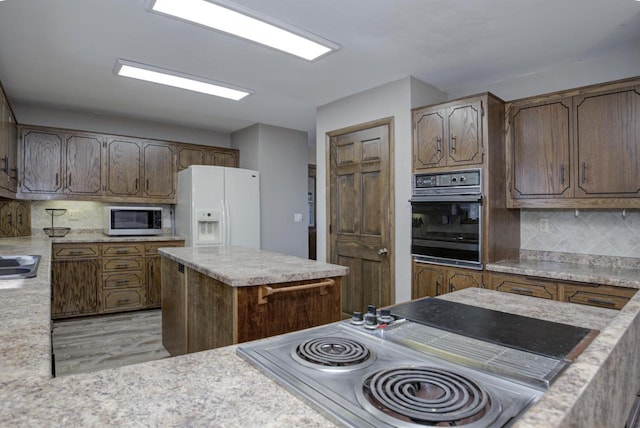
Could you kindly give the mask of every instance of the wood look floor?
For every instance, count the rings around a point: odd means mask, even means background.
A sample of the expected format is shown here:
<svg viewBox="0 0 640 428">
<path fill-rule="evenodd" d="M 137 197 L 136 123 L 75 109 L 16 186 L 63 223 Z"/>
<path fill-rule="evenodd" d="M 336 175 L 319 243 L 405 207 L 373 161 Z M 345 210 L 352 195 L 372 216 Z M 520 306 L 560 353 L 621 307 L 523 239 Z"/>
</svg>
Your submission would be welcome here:
<svg viewBox="0 0 640 428">
<path fill-rule="evenodd" d="M 57 376 L 88 372 L 160 359 L 170 356 L 162 345 L 161 322 L 161 312 L 159 309 L 70 320 L 54 321 L 52 340 L 55 357 L 55 368 Z"/>
</svg>

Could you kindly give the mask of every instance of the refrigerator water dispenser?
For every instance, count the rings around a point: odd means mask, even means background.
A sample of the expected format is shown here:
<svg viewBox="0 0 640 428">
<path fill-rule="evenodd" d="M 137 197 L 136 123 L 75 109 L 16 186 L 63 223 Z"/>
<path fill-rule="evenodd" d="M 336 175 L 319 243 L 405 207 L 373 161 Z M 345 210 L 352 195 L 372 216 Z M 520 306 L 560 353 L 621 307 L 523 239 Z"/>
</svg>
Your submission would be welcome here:
<svg viewBox="0 0 640 428">
<path fill-rule="evenodd" d="M 205 210 L 196 212 L 197 235 L 195 244 L 222 244 L 222 228 L 221 215 L 220 211 L 214 210 Z"/>
</svg>

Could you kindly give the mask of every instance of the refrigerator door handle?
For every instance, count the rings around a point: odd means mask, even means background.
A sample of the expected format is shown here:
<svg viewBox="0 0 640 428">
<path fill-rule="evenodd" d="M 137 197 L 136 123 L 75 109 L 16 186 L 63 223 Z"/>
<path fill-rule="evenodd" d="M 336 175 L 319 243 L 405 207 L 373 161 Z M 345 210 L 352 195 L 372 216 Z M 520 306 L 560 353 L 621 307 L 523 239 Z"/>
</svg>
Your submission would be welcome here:
<svg viewBox="0 0 640 428">
<path fill-rule="evenodd" d="M 221 237 L 221 244 L 226 247 L 227 237 L 227 225 L 228 221 L 226 209 L 225 200 L 221 199 L 220 201 L 221 213 L 221 228 L 220 232 L 222 236 Z"/>
<path fill-rule="evenodd" d="M 225 199 L 226 222 L 226 243 L 225 241 L 226 246 L 230 246 L 231 244 L 231 223 L 230 208 L 228 200 Z"/>
</svg>

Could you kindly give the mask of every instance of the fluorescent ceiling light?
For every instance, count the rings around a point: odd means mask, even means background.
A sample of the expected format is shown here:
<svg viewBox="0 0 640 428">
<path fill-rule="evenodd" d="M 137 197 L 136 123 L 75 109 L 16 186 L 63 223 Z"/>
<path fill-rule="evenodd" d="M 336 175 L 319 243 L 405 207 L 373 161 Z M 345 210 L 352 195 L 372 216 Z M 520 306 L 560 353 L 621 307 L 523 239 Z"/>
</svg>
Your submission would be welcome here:
<svg viewBox="0 0 640 428">
<path fill-rule="evenodd" d="M 300 57 L 311 61 L 330 52 L 339 48 L 336 44 L 291 26 L 284 24 L 227 1 L 218 1 L 214 3 L 204 0 L 147 0 L 147 9 L 153 11 L 173 16 L 259 43 Z"/>
<path fill-rule="evenodd" d="M 147 65 L 118 59 L 114 68 L 114 73 L 120 76 L 128 77 L 170 86 L 234 100 L 240 100 L 253 92 L 246 89 L 233 88 L 228 85 L 203 78 Z"/>
</svg>

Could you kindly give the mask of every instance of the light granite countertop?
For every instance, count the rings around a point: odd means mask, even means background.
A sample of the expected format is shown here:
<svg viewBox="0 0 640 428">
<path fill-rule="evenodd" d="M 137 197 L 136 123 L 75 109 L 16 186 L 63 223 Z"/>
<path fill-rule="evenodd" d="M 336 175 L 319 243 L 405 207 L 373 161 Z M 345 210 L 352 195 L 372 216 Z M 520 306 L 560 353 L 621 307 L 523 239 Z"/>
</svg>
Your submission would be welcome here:
<svg viewBox="0 0 640 428">
<path fill-rule="evenodd" d="M 168 248 L 159 250 L 160 254 L 212 278 L 234 287 L 281 283 L 343 276 L 348 274 L 348 268 L 340 265 L 330 264 L 283 254 L 267 251 L 235 246 L 228 247 L 218 246 L 205 246 L 203 247 Z"/>
<path fill-rule="evenodd" d="M 564 253 L 532 252 L 521 253 L 521 258 L 516 260 L 506 260 L 485 265 L 488 271 L 538 277 L 551 279 L 608 285 L 640 289 L 640 259 L 597 256 L 581 257 Z"/>
<path fill-rule="evenodd" d="M 335 426 L 319 413 L 238 357 L 233 346 L 150 362 L 91 373 L 54 378 L 50 376 L 50 345 L 49 276 L 45 273 L 32 280 L 0 281 L 0 416 L 0 426 L 128 426 L 323 427 Z M 600 334 L 555 382 L 539 401 L 518 420 L 515 428 L 623 426 L 634 395 L 640 386 L 640 340 L 640 292 L 620 311 L 546 300 L 481 289 L 466 289 L 439 297 L 448 300 L 600 330 Z M 45 261 L 39 269 L 50 270 L 50 241 L 23 239 L 1 239 L 0 254 L 6 250 L 42 254 Z"/>
</svg>

